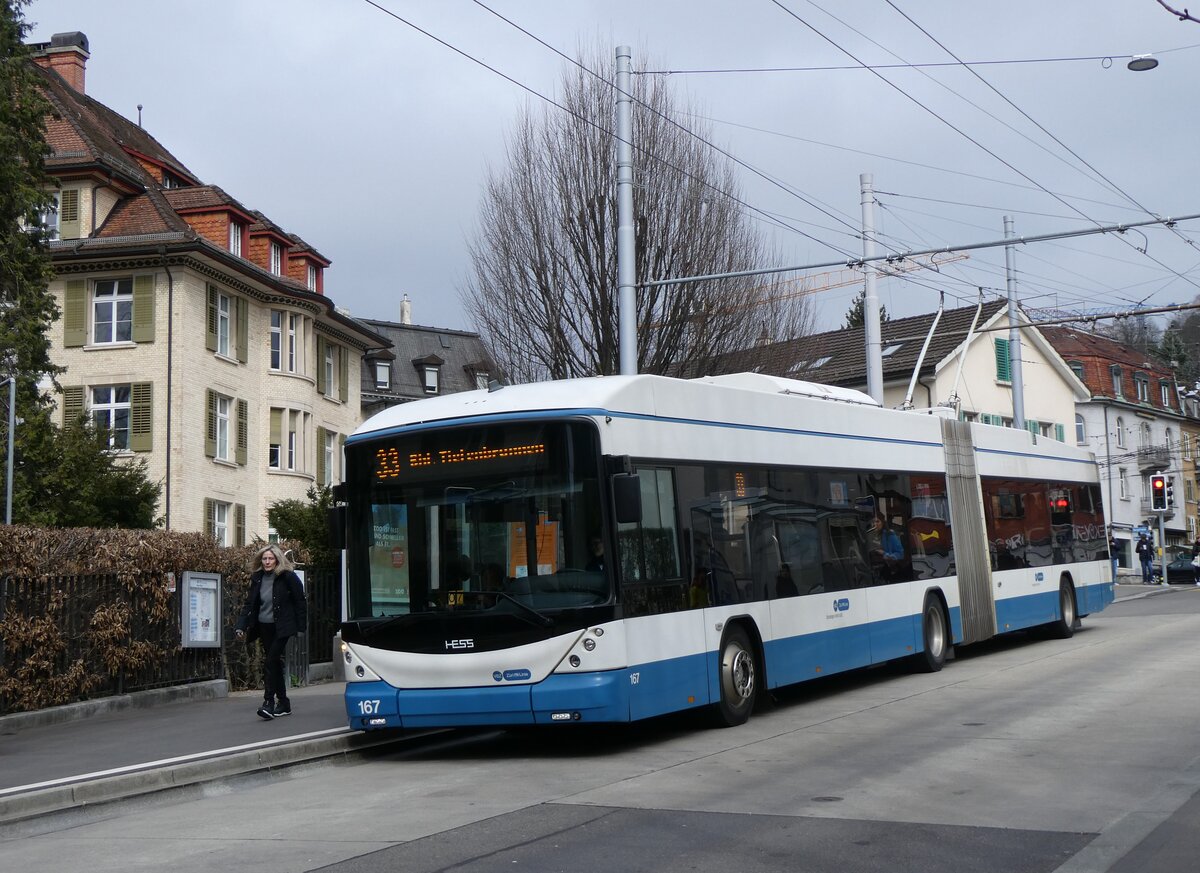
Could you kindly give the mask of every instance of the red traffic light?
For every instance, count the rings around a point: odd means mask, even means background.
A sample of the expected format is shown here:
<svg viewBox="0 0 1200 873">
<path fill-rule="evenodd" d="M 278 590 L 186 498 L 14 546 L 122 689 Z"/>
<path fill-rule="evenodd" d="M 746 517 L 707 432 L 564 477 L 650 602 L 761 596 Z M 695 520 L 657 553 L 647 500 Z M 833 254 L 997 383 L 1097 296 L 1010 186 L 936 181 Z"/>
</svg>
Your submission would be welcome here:
<svg viewBox="0 0 1200 873">
<path fill-rule="evenodd" d="M 1151 476 L 1151 506 L 1152 510 L 1167 510 L 1166 489 L 1166 483 L 1165 476 L 1159 474 Z"/>
</svg>

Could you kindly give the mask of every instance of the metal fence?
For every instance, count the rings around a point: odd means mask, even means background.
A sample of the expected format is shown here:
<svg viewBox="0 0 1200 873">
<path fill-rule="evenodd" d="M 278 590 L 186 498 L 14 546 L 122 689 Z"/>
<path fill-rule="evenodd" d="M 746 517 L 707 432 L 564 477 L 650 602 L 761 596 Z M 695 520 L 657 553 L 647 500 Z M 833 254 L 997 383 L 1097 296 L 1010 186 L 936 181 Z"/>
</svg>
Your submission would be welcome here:
<svg viewBox="0 0 1200 873">
<path fill-rule="evenodd" d="M 254 683 L 260 678 L 256 668 L 246 662 L 247 651 L 232 640 L 232 629 L 245 594 L 226 591 L 224 610 L 225 648 L 181 648 L 182 586 L 172 587 L 167 573 L 152 580 L 170 600 L 168 617 L 153 619 L 148 595 L 120 581 L 117 575 L 94 575 L 23 577 L 7 576 L 0 579 L 0 631 L 7 628 L 8 639 L 0 638 L 0 664 L 11 677 L 21 671 L 31 682 L 63 686 L 58 697 L 93 698 L 186 683 L 237 676 Z M 332 660 L 332 641 L 341 619 L 341 581 L 338 569 L 308 568 L 305 575 L 309 614 L 307 633 L 301 633 L 289 648 L 287 668 L 293 680 L 306 685 L 309 665 Z M 122 639 L 116 641 L 115 649 L 147 649 L 158 653 L 136 668 L 121 666 L 112 671 L 98 660 L 101 649 L 114 649 L 111 638 L 102 645 L 92 620 L 98 611 L 116 604 L 127 605 L 128 623 Z M 0 692 L 0 714 L 16 710 L 13 698 Z M 73 683 L 82 670 L 90 676 L 87 690 L 73 691 L 79 685 Z"/>
</svg>

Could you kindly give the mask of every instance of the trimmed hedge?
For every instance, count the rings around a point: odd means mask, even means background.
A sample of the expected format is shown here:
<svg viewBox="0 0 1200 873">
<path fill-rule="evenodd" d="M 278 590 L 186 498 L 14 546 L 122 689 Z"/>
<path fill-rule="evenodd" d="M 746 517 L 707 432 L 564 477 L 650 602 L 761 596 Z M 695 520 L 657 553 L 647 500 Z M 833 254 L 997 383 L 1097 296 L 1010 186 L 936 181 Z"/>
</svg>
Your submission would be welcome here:
<svg viewBox="0 0 1200 873">
<path fill-rule="evenodd" d="M 0 712 L 30 710 L 157 686 L 226 677 L 234 690 L 257 687 L 260 675 L 258 664 L 248 656 L 247 647 L 233 640 L 232 628 L 248 587 L 250 559 L 261 545 L 222 548 L 203 534 L 152 530 L 96 529 L 56 529 L 0 525 Z M 180 595 L 184 570 L 219 573 L 222 577 L 223 649 L 183 649 L 180 645 Z M 301 545 L 281 542 L 280 547 L 303 559 Z"/>
</svg>

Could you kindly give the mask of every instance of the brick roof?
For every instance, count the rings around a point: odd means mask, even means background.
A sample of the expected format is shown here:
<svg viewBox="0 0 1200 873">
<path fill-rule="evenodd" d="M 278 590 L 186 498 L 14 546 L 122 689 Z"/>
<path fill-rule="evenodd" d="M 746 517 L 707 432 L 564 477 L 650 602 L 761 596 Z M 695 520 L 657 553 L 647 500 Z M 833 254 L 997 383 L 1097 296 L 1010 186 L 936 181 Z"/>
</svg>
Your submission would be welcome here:
<svg viewBox="0 0 1200 873">
<path fill-rule="evenodd" d="M 46 167 L 52 172 L 56 169 L 89 161 L 109 167 L 132 182 L 148 186 L 155 182 L 129 153 L 130 149 L 168 168 L 177 175 L 192 182 L 197 180 L 193 173 L 142 128 L 90 97 L 77 91 L 55 72 L 35 65 L 33 69 L 43 80 L 43 91 L 55 111 L 55 116 L 46 120 L 46 136 L 54 152 L 47 158 Z"/>
<path fill-rule="evenodd" d="M 1075 327 L 1047 326 L 1039 329 L 1042 334 L 1064 360 L 1083 363 L 1083 381 L 1094 396 L 1110 397 L 1114 396 L 1111 365 L 1120 367 L 1123 386 L 1121 397 L 1125 399 L 1138 397 L 1133 382 L 1133 374 L 1138 373 L 1144 374 L 1155 382 L 1169 382 L 1173 389 L 1177 381 L 1173 370 L 1147 353 L 1108 337 L 1088 332 Z M 1161 408 L 1161 394 L 1156 387 L 1149 391 L 1149 404 Z"/>
</svg>

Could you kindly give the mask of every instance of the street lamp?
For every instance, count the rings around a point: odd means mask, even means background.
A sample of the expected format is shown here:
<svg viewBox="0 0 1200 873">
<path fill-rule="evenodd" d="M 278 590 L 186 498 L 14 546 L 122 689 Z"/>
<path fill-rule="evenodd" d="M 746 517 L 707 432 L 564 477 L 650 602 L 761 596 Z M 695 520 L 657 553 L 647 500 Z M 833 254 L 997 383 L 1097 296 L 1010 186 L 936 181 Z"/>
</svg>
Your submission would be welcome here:
<svg viewBox="0 0 1200 873">
<path fill-rule="evenodd" d="M 1157 67 L 1159 63 L 1157 59 L 1151 54 L 1133 55 L 1126 68 L 1133 71 L 1146 71 L 1151 70 Z"/>
</svg>

